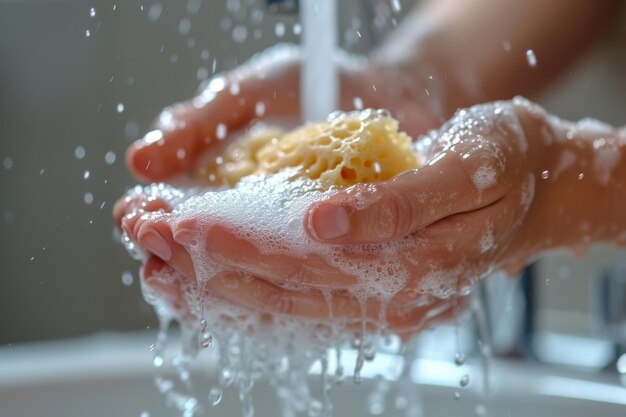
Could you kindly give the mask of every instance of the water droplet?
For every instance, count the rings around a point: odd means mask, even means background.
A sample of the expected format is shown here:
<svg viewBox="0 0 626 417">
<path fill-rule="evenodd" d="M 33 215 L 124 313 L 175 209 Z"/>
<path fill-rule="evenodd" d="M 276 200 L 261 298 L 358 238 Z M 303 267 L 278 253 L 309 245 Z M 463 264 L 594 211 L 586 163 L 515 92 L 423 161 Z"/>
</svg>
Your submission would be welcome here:
<svg viewBox="0 0 626 417">
<path fill-rule="evenodd" d="M 3 160 L 3 165 L 5 170 L 8 170 L 12 169 L 13 165 L 13 161 L 11 158 L 7 157 Z"/>
<path fill-rule="evenodd" d="M 96 11 L 94 7 L 92 7 L 91 9 L 90 7 L 90 11 L 89 13 L 90 17 L 95 17 L 96 15 Z"/>
<path fill-rule="evenodd" d="M 184 18 L 179 21 L 178 28 L 180 34 L 185 35 L 189 34 L 189 33 L 191 29 L 191 20 L 188 18 Z"/>
<path fill-rule="evenodd" d="M 397 13 L 401 12 L 402 8 L 402 6 L 400 2 L 400 0 L 392 0 L 391 5 L 393 12 Z"/>
<path fill-rule="evenodd" d="M 248 31 L 246 27 L 242 25 L 239 25 L 235 26 L 232 32 L 232 39 L 237 43 L 241 43 L 245 41 L 246 41 L 248 35 Z"/>
<path fill-rule="evenodd" d="M 200 54 L 200 56 L 203 61 L 207 61 L 208 60 L 210 56 L 210 52 L 207 50 L 202 50 Z"/>
<path fill-rule="evenodd" d="M 468 386 L 470 382 L 470 379 L 469 375 L 466 374 L 462 376 L 459 382 L 459 385 L 464 388 Z"/>
<path fill-rule="evenodd" d="M 502 42 L 503 49 L 507 52 L 510 52 L 512 48 L 512 46 L 510 42 L 508 40 L 504 39 Z"/>
<path fill-rule="evenodd" d="M 456 400 L 460 400 L 461 396 L 460 392 L 456 391 L 455 391 L 453 395 L 454 399 Z"/>
<path fill-rule="evenodd" d="M 196 15 L 199 11 L 201 7 L 202 3 L 201 0 L 190 0 L 187 2 L 186 9 L 187 13 L 191 15 Z"/>
<path fill-rule="evenodd" d="M 536 67 L 537 63 L 537 58 L 533 50 L 530 49 L 526 51 L 526 58 L 529 65 L 529 66 L 534 67 Z"/>
<path fill-rule="evenodd" d="M 548 170 L 543 170 L 541 174 L 541 178 L 545 180 L 549 179 L 550 174 Z"/>
<path fill-rule="evenodd" d="M 466 357 L 465 355 L 461 353 L 457 353 L 455 356 L 455 363 L 457 366 L 461 366 L 465 363 Z"/>
<path fill-rule="evenodd" d="M 94 197 L 92 193 L 88 192 L 87 191 L 84 195 L 84 200 L 85 204 L 90 205 L 93 203 Z"/>
<path fill-rule="evenodd" d="M 74 148 L 74 155 L 76 158 L 77 159 L 82 159 L 85 157 L 86 153 L 85 148 L 84 148 L 81 146 L 77 146 L 75 150 Z"/>
<path fill-rule="evenodd" d="M 108 151 L 105 155 L 105 162 L 110 165 L 114 164 L 116 160 L 116 154 L 112 151 Z"/>
<path fill-rule="evenodd" d="M 359 97 L 354 97 L 353 102 L 354 107 L 358 110 L 362 110 L 363 108 L 363 102 L 361 98 Z"/>
<path fill-rule="evenodd" d="M 116 109 L 117 113 L 123 113 L 125 108 L 124 104 L 120 102 L 116 105 Z"/>
<path fill-rule="evenodd" d="M 225 387 L 231 386 L 234 382 L 235 378 L 235 374 L 234 373 L 231 369 L 227 368 L 223 368 L 220 373 L 219 377 L 219 381 L 222 386 Z"/>
<path fill-rule="evenodd" d="M 91 35 L 91 34 L 90 30 L 85 30 L 85 35 L 86 37 L 90 37 Z"/>
<path fill-rule="evenodd" d="M 162 356 L 158 355 L 156 355 L 153 360 L 153 362 L 154 366 L 158 368 L 162 366 L 164 364 L 164 360 Z"/>
<path fill-rule="evenodd" d="M 285 34 L 285 25 L 281 22 L 280 22 L 275 25 L 275 35 L 278 37 L 283 37 Z"/>
<path fill-rule="evenodd" d="M 223 394 L 222 389 L 218 387 L 212 387 L 209 392 L 208 396 L 209 404 L 214 407 L 218 405 L 221 402 Z"/>
<path fill-rule="evenodd" d="M 180 148 L 176 150 L 176 155 L 179 160 L 181 160 L 185 159 L 186 155 L 186 151 L 184 149 Z"/>
<path fill-rule="evenodd" d="M 144 412 L 141 412 L 140 417 L 150 417 L 150 413 L 146 411 L 142 411 Z"/>
<path fill-rule="evenodd" d="M 265 105 L 262 101 L 258 101 L 255 106 L 255 113 L 257 117 L 262 117 L 265 113 Z"/>
<path fill-rule="evenodd" d="M 583 180 L 584 178 L 584 173 L 579 173 L 577 177 L 578 179 L 579 180 Z"/>
<path fill-rule="evenodd" d="M 126 271 L 125 270 L 122 274 L 121 278 L 123 285 L 127 286 L 131 286 L 133 284 L 134 280 L 133 276 L 130 272 Z"/>
<path fill-rule="evenodd" d="M 293 31 L 294 35 L 299 36 L 302 32 L 302 25 L 299 23 L 295 23 L 293 26 Z"/>
<path fill-rule="evenodd" d="M 216 137 L 220 140 L 226 139 L 225 138 L 227 134 L 227 127 L 223 124 L 221 123 L 217 125 L 216 130 Z"/>
<path fill-rule="evenodd" d="M 154 21 L 158 20 L 161 15 L 163 9 L 161 4 L 159 3 L 155 3 L 150 6 L 150 7 L 148 11 L 148 18 L 150 21 Z"/>
<path fill-rule="evenodd" d="M 134 139 L 138 136 L 139 132 L 139 125 L 136 121 L 132 120 L 131 120 L 126 123 L 126 124 L 124 128 L 124 133 L 123 131 L 125 138 L 126 138 L 130 140 Z"/>
</svg>

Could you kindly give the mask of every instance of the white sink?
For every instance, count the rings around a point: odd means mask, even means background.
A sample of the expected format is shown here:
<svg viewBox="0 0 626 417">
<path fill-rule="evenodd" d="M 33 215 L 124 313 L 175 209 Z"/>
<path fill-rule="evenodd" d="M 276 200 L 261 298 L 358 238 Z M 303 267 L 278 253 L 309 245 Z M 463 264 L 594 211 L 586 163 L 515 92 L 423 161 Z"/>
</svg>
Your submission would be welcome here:
<svg viewBox="0 0 626 417">
<path fill-rule="evenodd" d="M 156 417 L 175 416 L 176 412 L 164 406 L 164 397 L 156 390 L 153 379 L 155 373 L 148 347 L 154 342 L 154 334 L 102 335 L 74 340 L 0 348 L 0 417 Z M 485 405 L 489 416 L 508 417 L 559 417 L 626 416 L 626 389 L 619 384 L 616 375 L 558 370 L 537 365 L 496 360 L 491 363 L 491 392 L 489 400 L 479 393 L 481 368 L 477 364 L 467 363 L 461 369 L 448 361 L 422 359 L 414 365 L 412 375 L 417 382 L 411 391 L 422 400 L 424 417 L 474 417 Z M 368 416 L 367 399 L 374 383 L 364 368 L 364 382 L 358 386 L 347 380 L 333 391 L 334 415 L 344 417 Z M 262 385 L 254 388 L 256 417 L 279 417 L 272 392 Z M 223 400 L 217 407 L 209 409 L 204 415 L 219 417 L 235 417 L 241 415 L 241 408 L 235 392 L 226 391 Z M 199 382 L 194 386 L 207 394 L 211 384 L 209 378 L 211 363 L 210 359 L 194 370 Z M 459 388 L 459 375 L 466 373 L 472 377 L 472 383 L 466 388 Z M 393 404 L 388 404 L 383 416 L 404 416 Z M 458 400 L 454 398 L 455 391 L 461 394 Z"/>
</svg>

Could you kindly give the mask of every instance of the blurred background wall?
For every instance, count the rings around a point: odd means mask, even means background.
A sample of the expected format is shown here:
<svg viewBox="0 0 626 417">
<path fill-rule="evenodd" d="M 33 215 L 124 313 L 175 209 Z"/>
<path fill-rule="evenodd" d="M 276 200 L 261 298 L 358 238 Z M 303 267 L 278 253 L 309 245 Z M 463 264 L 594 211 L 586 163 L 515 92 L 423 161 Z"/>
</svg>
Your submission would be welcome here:
<svg viewBox="0 0 626 417">
<path fill-rule="evenodd" d="M 254 53 L 278 42 L 297 42 L 293 18 L 251 14 L 250 9 L 236 7 L 241 3 L 260 3 L 255 0 L 176 0 L 119 2 L 99 0 L 0 0 L 0 345 L 98 332 L 149 328 L 156 324 L 150 307 L 142 300 L 138 284 L 137 263 L 131 260 L 114 235 L 110 211 L 115 200 L 134 183 L 124 166 L 124 152 L 129 143 L 147 130 L 153 117 L 166 105 L 192 96 L 200 81 L 214 73 L 236 66 Z M 560 79 L 539 101 L 561 116 L 574 120 L 589 115 L 617 125 L 626 123 L 626 67 L 623 52 L 626 45 L 617 30 Z M 554 280 L 543 293 L 549 306 L 551 298 L 566 300 L 563 311 L 588 308 L 587 278 L 569 272 L 565 279 Z M 342 34 L 350 30 L 358 3 L 342 2 Z M 405 11 L 412 2 L 403 1 Z"/>
</svg>

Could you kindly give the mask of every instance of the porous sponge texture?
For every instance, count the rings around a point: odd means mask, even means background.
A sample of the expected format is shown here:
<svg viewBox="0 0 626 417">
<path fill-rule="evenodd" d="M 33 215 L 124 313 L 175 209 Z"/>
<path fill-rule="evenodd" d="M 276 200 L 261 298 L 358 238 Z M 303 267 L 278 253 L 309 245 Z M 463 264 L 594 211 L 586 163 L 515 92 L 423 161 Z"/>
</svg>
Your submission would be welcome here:
<svg viewBox="0 0 626 417">
<path fill-rule="evenodd" d="M 295 170 L 294 177 L 304 177 L 318 181 L 323 188 L 327 189 L 333 187 L 343 188 L 360 183 L 370 183 L 389 179 L 400 173 L 420 166 L 418 157 L 412 150 L 410 137 L 405 133 L 398 130 L 398 121 L 394 119 L 385 111 L 367 110 L 347 113 L 337 112 L 330 116 L 327 122 L 306 125 L 284 134 L 277 131 L 268 131 L 239 140 L 229 146 L 223 154 L 223 161 L 217 168 L 215 176 L 216 181 L 233 185 L 246 175 L 257 174 L 274 174 L 290 167 Z"/>
</svg>

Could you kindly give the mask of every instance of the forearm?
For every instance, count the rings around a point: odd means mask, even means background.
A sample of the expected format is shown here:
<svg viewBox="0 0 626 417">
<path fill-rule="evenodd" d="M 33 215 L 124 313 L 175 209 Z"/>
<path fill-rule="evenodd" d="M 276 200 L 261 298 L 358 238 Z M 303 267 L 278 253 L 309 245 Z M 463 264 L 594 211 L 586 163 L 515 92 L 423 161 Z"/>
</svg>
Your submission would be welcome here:
<svg viewBox="0 0 626 417">
<path fill-rule="evenodd" d="M 400 67 L 419 84 L 436 86 L 423 94 L 438 92 L 439 97 L 429 97 L 428 101 L 440 100 L 438 111 L 441 117 L 447 118 L 457 109 L 481 102 L 510 98 L 516 95 L 530 95 L 543 87 L 579 55 L 608 28 L 619 4 L 616 0 L 589 1 L 585 0 L 527 0 L 523 1 L 511 0 L 436 0 L 428 2 L 411 14 L 395 32 L 373 55 L 373 64 L 384 68 Z M 527 50 L 532 50 L 538 64 L 533 67 L 527 60 Z"/>
</svg>

